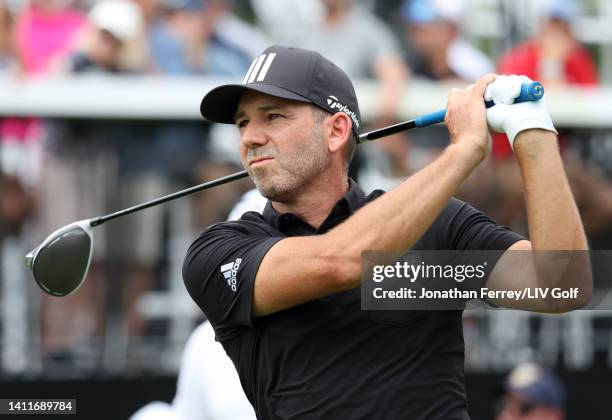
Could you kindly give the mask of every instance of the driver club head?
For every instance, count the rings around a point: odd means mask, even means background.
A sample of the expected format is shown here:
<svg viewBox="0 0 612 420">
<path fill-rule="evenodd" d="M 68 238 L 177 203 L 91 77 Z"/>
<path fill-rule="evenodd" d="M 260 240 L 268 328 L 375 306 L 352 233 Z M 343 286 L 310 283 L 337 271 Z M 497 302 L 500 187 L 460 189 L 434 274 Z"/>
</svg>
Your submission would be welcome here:
<svg viewBox="0 0 612 420">
<path fill-rule="evenodd" d="M 44 242 L 26 256 L 26 264 L 32 271 L 35 281 L 43 291 L 53 296 L 65 296 L 77 290 L 83 282 L 88 271 L 93 251 L 93 229 L 90 224 L 91 218 L 72 223 L 57 230 L 46 238 Z"/>
</svg>

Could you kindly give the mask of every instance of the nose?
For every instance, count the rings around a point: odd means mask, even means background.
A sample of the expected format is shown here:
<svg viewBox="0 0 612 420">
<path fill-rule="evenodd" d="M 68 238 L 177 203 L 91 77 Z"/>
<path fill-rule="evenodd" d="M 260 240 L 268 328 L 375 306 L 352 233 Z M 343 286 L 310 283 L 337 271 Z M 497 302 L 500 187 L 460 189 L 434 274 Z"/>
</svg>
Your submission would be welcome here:
<svg viewBox="0 0 612 420">
<path fill-rule="evenodd" d="M 254 119 L 252 119 L 246 126 L 241 129 L 240 137 L 242 145 L 248 148 L 256 148 L 264 145 L 268 142 L 268 138 L 267 134 L 263 125 Z"/>
</svg>

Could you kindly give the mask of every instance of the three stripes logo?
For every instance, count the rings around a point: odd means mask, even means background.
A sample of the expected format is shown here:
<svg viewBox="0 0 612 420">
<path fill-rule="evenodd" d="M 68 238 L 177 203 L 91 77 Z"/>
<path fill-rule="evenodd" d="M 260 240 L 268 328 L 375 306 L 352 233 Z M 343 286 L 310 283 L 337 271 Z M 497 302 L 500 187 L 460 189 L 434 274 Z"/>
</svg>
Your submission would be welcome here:
<svg viewBox="0 0 612 420">
<path fill-rule="evenodd" d="M 242 258 L 238 258 L 233 262 L 225 264 L 220 267 L 220 270 L 227 282 L 232 291 L 236 292 L 237 288 L 237 272 L 239 268 L 242 261 Z"/>
<path fill-rule="evenodd" d="M 276 53 L 270 53 L 261 55 L 253 61 L 244 79 L 243 80 L 242 84 L 246 84 L 256 82 L 263 82 L 276 56 Z"/>
</svg>

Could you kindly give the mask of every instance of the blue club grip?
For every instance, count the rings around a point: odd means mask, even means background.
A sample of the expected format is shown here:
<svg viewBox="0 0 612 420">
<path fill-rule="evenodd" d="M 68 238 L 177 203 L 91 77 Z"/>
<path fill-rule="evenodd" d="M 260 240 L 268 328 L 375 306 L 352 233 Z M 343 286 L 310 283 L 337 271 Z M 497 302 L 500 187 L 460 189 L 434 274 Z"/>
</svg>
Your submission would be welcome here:
<svg viewBox="0 0 612 420">
<path fill-rule="evenodd" d="M 517 103 L 529 101 L 536 101 L 542 98 L 544 94 L 544 86 L 539 82 L 534 82 L 530 83 L 522 84 L 520 93 L 513 103 Z M 443 122 L 446 114 L 446 108 L 438 111 L 423 115 L 415 118 L 415 123 L 416 127 L 423 127 Z M 488 108 L 494 105 L 493 101 L 489 101 L 484 104 Z"/>
</svg>

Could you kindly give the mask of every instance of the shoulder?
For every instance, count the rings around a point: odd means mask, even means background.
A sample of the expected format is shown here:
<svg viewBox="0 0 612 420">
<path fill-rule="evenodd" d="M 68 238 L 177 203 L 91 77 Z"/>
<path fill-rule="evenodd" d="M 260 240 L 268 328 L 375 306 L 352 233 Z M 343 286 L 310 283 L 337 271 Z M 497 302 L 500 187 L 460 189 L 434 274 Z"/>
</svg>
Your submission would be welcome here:
<svg viewBox="0 0 612 420">
<path fill-rule="evenodd" d="M 200 252 L 206 248 L 213 246 L 215 247 L 230 246 L 237 242 L 247 238 L 256 238 L 277 236 L 275 230 L 265 222 L 262 216 L 258 212 L 249 211 L 241 216 L 240 220 L 227 221 L 214 224 L 205 229 L 192 243 L 187 252 L 186 263 L 196 253 Z"/>
<path fill-rule="evenodd" d="M 504 226 L 498 224 L 488 216 L 468 203 L 456 198 L 451 198 L 428 230 L 418 243 L 417 249 L 475 250 L 505 250 L 514 243 L 524 238 Z"/>
<path fill-rule="evenodd" d="M 442 210 L 432 225 L 431 229 L 436 229 L 447 230 L 454 224 L 459 223 L 470 216 L 481 214 L 481 212 L 477 210 L 469 204 L 461 200 L 454 197 L 451 198 Z"/>
<path fill-rule="evenodd" d="M 236 332 L 238 328 L 252 325 L 251 314 L 253 287 L 259 266 L 265 255 L 272 246 L 283 238 L 270 227 L 256 221 L 261 216 L 254 212 L 248 212 L 241 220 L 214 224 L 205 230 L 189 247 L 182 268 L 183 281 L 191 297 L 201 309 L 220 335 L 219 340 L 223 340 Z"/>
</svg>

